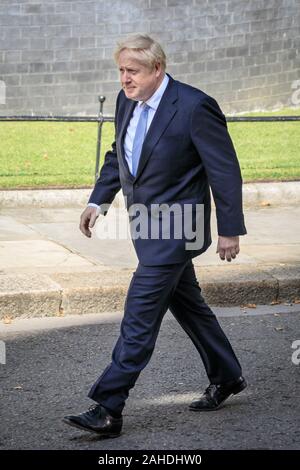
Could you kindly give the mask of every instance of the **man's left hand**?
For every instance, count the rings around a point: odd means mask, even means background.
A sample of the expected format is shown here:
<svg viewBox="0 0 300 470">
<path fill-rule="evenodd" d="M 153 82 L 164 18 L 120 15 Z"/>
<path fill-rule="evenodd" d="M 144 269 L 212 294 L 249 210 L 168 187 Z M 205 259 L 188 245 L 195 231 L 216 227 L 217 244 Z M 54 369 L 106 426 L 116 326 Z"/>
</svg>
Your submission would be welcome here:
<svg viewBox="0 0 300 470">
<path fill-rule="evenodd" d="M 221 260 L 225 260 L 225 257 L 228 262 L 229 262 L 233 259 L 235 259 L 240 250 L 239 247 L 239 236 L 227 237 L 223 236 L 219 236 L 218 239 L 217 249 L 216 253 L 220 253 L 219 254 Z"/>
</svg>

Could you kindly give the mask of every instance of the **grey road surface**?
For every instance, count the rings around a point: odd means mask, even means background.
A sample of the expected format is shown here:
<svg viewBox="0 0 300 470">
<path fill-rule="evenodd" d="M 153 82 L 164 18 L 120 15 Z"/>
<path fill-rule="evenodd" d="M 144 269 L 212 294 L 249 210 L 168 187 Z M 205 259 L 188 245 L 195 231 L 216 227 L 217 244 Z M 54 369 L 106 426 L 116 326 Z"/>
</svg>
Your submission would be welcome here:
<svg viewBox="0 0 300 470">
<path fill-rule="evenodd" d="M 230 340 L 242 364 L 249 386 L 244 392 L 231 398 L 219 412 L 197 413 L 188 410 L 188 404 L 203 391 L 207 384 L 205 372 L 197 352 L 189 339 L 169 313 L 165 317 L 152 359 L 140 376 L 135 387 L 131 392 L 125 409 L 123 433 L 118 439 L 100 439 L 94 435 L 66 426 L 60 419 L 66 414 L 83 412 L 93 402 L 86 397 L 91 385 L 109 362 L 112 348 L 118 336 L 120 317 L 107 316 L 105 321 L 98 318 L 93 320 L 81 319 L 81 324 L 62 323 L 48 329 L 35 327 L 22 329 L 18 331 L 0 328 L 0 340 L 5 341 L 6 349 L 6 364 L 0 364 L 1 401 L 0 406 L 0 449 L 88 449 L 100 451 L 114 449 L 200 450 L 205 449 L 300 449 L 299 427 L 300 421 L 300 365 L 292 363 L 292 353 L 297 358 L 297 351 L 292 349 L 293 342 L 300 339 L 300 310 L 298 304 L 288 307 L 278 306 L 249 309 L 245 313 L 240 309 L 214 309 L 219 316 L 219 320 Z"/>
</svg>

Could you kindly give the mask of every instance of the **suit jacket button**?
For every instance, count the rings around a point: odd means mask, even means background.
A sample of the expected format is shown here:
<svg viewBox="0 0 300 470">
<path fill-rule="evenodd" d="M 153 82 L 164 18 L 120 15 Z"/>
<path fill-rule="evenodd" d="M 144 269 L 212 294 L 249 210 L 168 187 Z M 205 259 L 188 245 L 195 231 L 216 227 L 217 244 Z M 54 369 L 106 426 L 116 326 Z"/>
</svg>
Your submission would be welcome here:
<svg viewBox="0 0 300 470">
<path fill-rule="evenodd" d="M 134 186 L 135 188 L 139 188 L 139 184 L 137 183 L 135 183 Z"/>
</svg>

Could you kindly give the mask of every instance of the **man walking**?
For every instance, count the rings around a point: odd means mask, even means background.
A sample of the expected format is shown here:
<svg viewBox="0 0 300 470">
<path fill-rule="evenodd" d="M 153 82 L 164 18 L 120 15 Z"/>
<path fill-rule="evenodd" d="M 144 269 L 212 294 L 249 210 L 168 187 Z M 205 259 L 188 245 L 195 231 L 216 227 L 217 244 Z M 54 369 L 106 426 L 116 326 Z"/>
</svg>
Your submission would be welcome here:
<svg viewBox="0 0 300 470">
<path fill-rule="evenodd" d="M 137 34 L 119 43 L 115 56 L 119 69 L 122 88 L 116 101 L 116 140 L 107 154 L 101 172 L 90 197 L 88 206 L 81 215 L 80 229 L 87 237 L 91 237 L 91 230 L 99 214 L 105 215 L 117 192 L 122 188 L 131 220 L 133 206 L 138 204 L 146 208 L 145 221 L 148 229 L 155 218 L 150 208 L 164 206 L 169 217 L 169 228 L 186 227 L 185 208 L 190 207 L 189 232 L 199 223 L 198 206 L 205 208 L 201 218 L 202 242 L 188 245 L 186 231 L 179 237 L 172 232 L 169 237 L 164 237 L 164 230 L 159 227 L 158 236 L 132 236 L 139 263 L 131 281 L 126 300 L 120 334 L 112 353 L 112 360 L 92 387 L 88 396 L 97 403 L 84 413 L 63 418 L 67 424 L 108 437 L 119 437 L 122 427 L 122 412 L 126 400 L 140 373 L 150 360 L 164 314 L 169 309 L 193 342 L 204 364 L 210 384 L 201 397 L 189 405 L 191 411 L 216 411 L 230 395 L 240 393 L 246 386 L 239 361 L 213 313 L 204 300 L 195 275 L 192 258 L 204 252 L 211 244 L 210 223 L 210 186 L 215 200 L 218 232 L 217 252 L 222 260 L 232 261 L 239 252 L 239 235 L 246 234 L 242 209 L 242 179 L 236 154 L 228 132 L 225 118 L 216 101 L 202 91 L 177 81 L 165 72 L 166 58 L 161 46 L 149 36 Z M 176 215 L 168 209 L 174 204 L 182 210 Z M 164 210 L 158 215 L 163 218 Z"/>
</svg>

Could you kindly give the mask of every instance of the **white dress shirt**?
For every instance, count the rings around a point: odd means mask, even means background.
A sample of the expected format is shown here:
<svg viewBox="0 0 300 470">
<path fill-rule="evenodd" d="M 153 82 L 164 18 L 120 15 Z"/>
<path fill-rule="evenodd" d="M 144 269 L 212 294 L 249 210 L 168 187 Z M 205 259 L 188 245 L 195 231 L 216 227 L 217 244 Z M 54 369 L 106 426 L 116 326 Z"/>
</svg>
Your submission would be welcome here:
<svg viewBox="0 0 300 470">
<path fill-rule="evenodd" d="M 124 141 L 124 149 L 125 157 L 130 171 L 132 174 L 132 153 L 133 143 L 137 126 L 143 107 L 143 101 L 139 101 L 135 108 L 132 116 L 129 123 Z M 145 102 L 149 107 L 147 125 L 147 131 L 148 131 L 157 109 L 161 100 L 163 94 L 167 86 L 169 81 L 169 76 L 165 75 L 163 80 L 159 87 L 149 99 Z"/>
<path fill-rule="evenodd" d="M 132 116 L 129 123 L 124 141 L 124 149 L 125 157 L 130 171 L 132 174 L 132 150 L 136 129 L 142 109 L 143 101 L 139 101 L 135 108 Z M 169 81 L 169 77 L 165 74 L 162 82 L 158 88 L 150 98 L 145 102 L 149 107 L 147 125 L 147 132 L 149 128 L 154 117 L 162 97 L 167 87 Z M 99 208 L 98 204 L 90 203 L 87 205 Z"/>
</svg>

